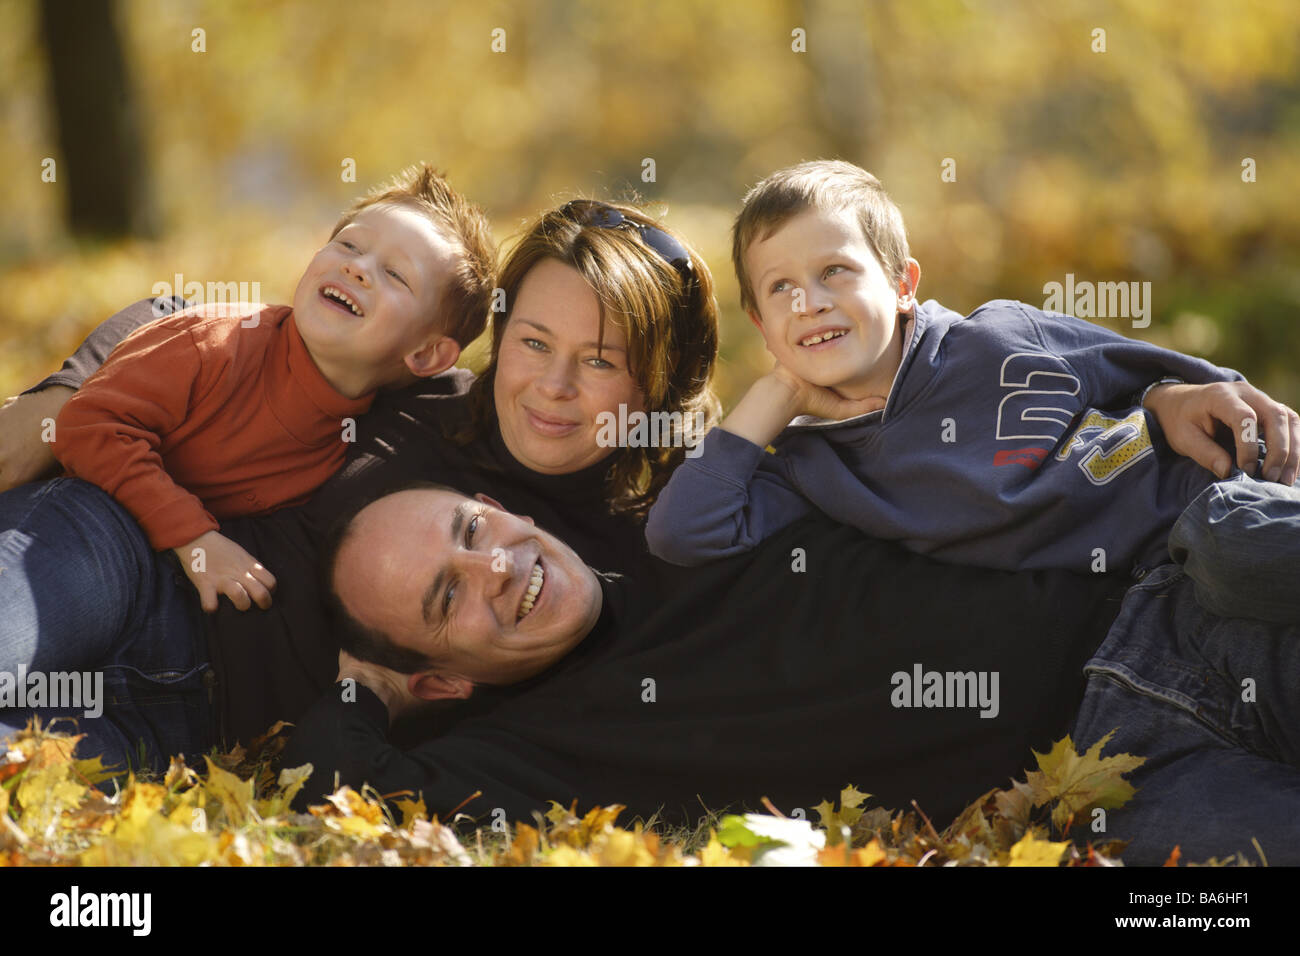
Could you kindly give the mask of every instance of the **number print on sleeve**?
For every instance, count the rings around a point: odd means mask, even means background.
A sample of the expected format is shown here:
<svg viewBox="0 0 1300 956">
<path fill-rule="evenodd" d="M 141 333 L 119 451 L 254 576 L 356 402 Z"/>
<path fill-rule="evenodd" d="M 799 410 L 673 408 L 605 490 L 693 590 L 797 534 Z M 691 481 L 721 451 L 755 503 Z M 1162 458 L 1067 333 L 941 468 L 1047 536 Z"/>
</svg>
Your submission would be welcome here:
<svg viewBox="0 0 1300 956">
<path fill-rule="evenodd" d="M 1086 416 L 1056 457 L 1063 462 L 1080 449 L 1086 449 L 1077 464 L 1093 485 L 1104 485 L 1154 452 L 1144 413 L 1139 409 L 1121 420 L 1093 411 Z"/>
</svg>

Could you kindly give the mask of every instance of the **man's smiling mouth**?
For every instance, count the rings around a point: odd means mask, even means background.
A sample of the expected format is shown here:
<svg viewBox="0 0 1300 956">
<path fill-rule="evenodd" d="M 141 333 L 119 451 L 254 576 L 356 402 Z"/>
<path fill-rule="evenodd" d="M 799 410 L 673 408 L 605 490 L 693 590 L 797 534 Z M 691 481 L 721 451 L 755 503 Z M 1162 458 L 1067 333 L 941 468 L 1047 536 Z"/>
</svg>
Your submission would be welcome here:
<svg viewBox="0 0 1300 956">
<path fill-rule="evenodd" d="M 528 585 L 518 607 L 516 622 L 520 621 L 532 611 L 544 585 L 545 573 L 539 558 L 533 565 Z"/>
</svg>

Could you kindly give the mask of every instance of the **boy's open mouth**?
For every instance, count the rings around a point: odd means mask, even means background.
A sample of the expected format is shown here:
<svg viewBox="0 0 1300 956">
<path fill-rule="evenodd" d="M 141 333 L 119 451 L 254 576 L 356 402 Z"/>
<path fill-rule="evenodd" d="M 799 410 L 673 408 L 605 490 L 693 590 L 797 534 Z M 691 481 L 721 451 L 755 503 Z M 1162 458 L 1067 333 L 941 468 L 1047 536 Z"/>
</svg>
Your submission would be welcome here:
<svg viewBox="0 0 1300 956">
<path fill-rule="evenodd" d="M 804 338 L 799 341 L 800 347 L 810 347 L 830 341 L 847 335 L 848 329 L 832 329 L 813 334 Z"/>
<path fill-rule="evenodd" d="M 520 621 L 532 611 L 541 593 L 544 583 L 545 573 L 539 558 L 533 566 L 529 580 L 518 607 L 516 623 Z"/>
<path fill-rule="evenodd" d="M 352 300 L 345 292 L 333 285 L 325 285 L 320 291 L 320 296 L 330 302 L 338 304 L 358 317 L 363 317 L 364 314 L 359 305 Z"/>
</svg>

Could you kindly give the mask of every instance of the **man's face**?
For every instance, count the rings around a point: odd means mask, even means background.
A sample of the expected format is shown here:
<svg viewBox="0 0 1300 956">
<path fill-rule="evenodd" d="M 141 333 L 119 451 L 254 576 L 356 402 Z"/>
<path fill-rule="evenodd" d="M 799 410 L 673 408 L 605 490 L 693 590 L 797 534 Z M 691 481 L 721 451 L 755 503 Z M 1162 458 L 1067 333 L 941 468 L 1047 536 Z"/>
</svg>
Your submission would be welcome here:
<svg viewBox="0 0 1300 956">
<path fill-rule="evenodd" d="M 594 574 L 567 545 L 520 517 L 499 509 L 490 499 L 476 500 L 436 488 L 398 492 L 372 503 L 358 514 L 336 561 L 334 584 L 338 596 L 357 621 L 386 634 L 398 645 L 435 657 L 441 675 L 471 683 L 508 684 L 533 676 L 560 659 L 589 633 L 600 613 L 602 595 Z M 462 693 L 441 693 L 436 696 L 467 696 L 467 685 Z"/>
<path fill-rule="evenodd" d="M 419 212 L 403 205 L 382 203 L 364 209 L 317 252 L 302 275 L 293 298 L 295 321 L 312 357 L 327 375 L 334 373 L 372 388 L 402 380 L 404 363 L 415 375 L 430 375 L 453 363 L 460 350 L 454 341 L 440 335 L 437 312 L 460 255 L 459 249 Z"/>
<path fill-rule="evenodd" d="M 833 389 L 847 398 L 887 397 L 903 353 L 898 312 L 910 310 L 916 281 L 911 272 L 906 280 L 894 284 L 886 274 L 851 212 L 830 213 L 814 208 L 798 213 L 767 238 L 753 242 L 744 253 L 759 313 L 750 315 L 762 332 L 769 350 L 781 365 L 805 381 Z"/>
</svg>

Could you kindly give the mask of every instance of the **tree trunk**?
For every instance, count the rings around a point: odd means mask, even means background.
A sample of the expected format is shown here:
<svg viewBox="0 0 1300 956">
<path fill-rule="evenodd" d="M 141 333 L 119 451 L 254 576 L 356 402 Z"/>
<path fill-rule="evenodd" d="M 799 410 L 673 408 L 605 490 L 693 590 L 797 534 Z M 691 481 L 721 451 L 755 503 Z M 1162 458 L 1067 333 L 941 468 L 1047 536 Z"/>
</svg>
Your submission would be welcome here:
<svg viewBox="0 0 1300 956">
<path fill-rule="evenodd" d="M 107 237 L 150 234 L 154 220 L 137 114 L 115 17 L 114 0 L 89 0 L 77 3 L 41 0 L 40 32 L 47 52 L 54 113 L 62 155 L 57 172 L 67 191 L 66 221 L 71 231 L 82 236 Z"/>
</svg>

